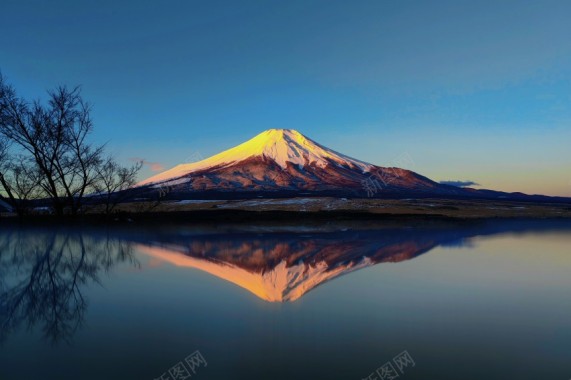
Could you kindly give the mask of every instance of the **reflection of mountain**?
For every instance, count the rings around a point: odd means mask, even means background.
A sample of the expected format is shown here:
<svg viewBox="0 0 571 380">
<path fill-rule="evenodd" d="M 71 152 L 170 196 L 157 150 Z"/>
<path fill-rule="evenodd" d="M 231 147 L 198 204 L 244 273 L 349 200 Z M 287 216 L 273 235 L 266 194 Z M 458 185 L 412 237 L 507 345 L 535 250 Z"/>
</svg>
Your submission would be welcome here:
<svg viewBox="0 0 571 380">
<path fill-rule="evenodd" d="M 396 262 L 413 258 L 437 245 L 439 241 L 425 236 L 411 239 L 408 232 L 393 231 L 389 234 L 377 231 L 354 233 L 333 233 L 295 236 L 289 235 L 250 236 L 246 235 L 221 237 L 217 236 L 204 236 L 194 238 L 190 241 L 160 245 L 137 245 L 138 250 L 153 257 L 162 259 L 176 265 L 199 269 L 231 282 L 250 291 L 259 297 L 268 301 L 294 301 L 315 287 L 338 276 L 381 262 Z"/>
<path fill-rule="evenodd" d="M 352 263 L 334 268 L 328 267 L 326 263 L 322 262 L 312 265 L 301 263 L 288 266 L 285 259 L 277 265 L 267 271 L 250 271 L 233 264 L 219 261 L 193 257 L 179 254 L 175 251 L 158 247 L 141 246 L 137 249 L 153 257 L 162 259 L 178 266 L 192 267 L 204 271 L 242 287 L 248 290 L 257 296 L 268 301 L 294 301 L 310 290 L 321 283 L 345 273 L 370 265 L 370 260 L 364 257 L 360 263 Z"/>
<path fill-rule="evenodd" d="M 178 266 L 198 269 L 240 286 L 267 301 L 284 302 L 297 300 L 310 290 L 332 279 L 362 268 L 385 262 L 399 262 L 412 259 L 438 246 L 462 246 L 470 237 L 506 232 L 524 231 L 530 228 L 538 228 L 537 221 L 533 225 L 520 221 L 504 221 L 500 223 L 483 223 L 459 225 L 442 225 L 420 228 L 392 227 L 365 231 L 324 232 L 284 233 L 269 233 L 247 232 L 190 236 L 173 232 L 158 233 L 138 240 L 137 250 L 155 258 L 164 260 Z M 554 224 L 544 221 L 539 228 L 554 228 Z"/>
</svg>

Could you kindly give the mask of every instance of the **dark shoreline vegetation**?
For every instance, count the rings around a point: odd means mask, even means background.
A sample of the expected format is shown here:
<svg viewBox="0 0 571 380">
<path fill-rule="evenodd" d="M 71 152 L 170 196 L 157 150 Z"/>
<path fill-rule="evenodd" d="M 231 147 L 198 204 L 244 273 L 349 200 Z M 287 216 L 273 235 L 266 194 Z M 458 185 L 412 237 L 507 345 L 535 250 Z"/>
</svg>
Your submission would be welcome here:
<svg viewBox="0 0 571 380">
<path fill-rule="evenodd" d="M 280 204 L 280 199 L 233 200 L 227 201 L 213 200 L 187 204 L 183 201 L 154 204 L 145 202 L 120 204 L 114 214 L 98 213 L 90 213 L 79 215 L 27 215 L 23 218 L 15 215 L 0 217 L 0 225 L 22 224 L 101 225 L 118 225 L 127 224 L 140 225 L 165 224 L 215 224 L 233 223 L 237 224 L 258 223 L 314 223 L 320 225 L 342 222 L 383 223 L 409 223 L 413 222 L 424 223 L 440 222 L 461 223 L 479 220 L 498 219 L 512 219 L 516 220 L 535 219 L 571 219 L 571 205 L 564 203 L 498 202 L 484 201 L 466 201 L 435 199 L 393 200 L 352 199 L 340 200 L 332 198 L 301 198 L 297 200 L 309 202 L 300 204 Z M 334 210 L 334 202 L 340 207 Z"/>
</svg>

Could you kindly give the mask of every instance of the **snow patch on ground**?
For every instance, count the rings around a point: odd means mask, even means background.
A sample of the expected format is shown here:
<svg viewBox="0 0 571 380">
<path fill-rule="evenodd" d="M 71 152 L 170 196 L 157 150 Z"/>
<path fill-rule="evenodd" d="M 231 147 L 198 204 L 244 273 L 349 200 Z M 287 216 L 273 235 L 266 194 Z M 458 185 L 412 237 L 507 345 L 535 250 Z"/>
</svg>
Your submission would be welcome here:
<svg viewBox="0 0 571 380">
<path fill-rule="evenodd" d="M 250 207 L 266 206 L 287 205 L 305 205 L 315 203 L 319 203 L 323 201 L 321 199 L 313 198 L 294 198 L 292 199 L 280 199 L 258 200 L 244 201 L 233 203 L 228 204 L 220 205 L 220 208 Z"/>
<path fill-rule="evenodd" d="M 225 200 L 182 200 L 175 203 L 178 205 L 195 204 L 210 203 L 222 203 L 227 201 Z"/>
</svg>

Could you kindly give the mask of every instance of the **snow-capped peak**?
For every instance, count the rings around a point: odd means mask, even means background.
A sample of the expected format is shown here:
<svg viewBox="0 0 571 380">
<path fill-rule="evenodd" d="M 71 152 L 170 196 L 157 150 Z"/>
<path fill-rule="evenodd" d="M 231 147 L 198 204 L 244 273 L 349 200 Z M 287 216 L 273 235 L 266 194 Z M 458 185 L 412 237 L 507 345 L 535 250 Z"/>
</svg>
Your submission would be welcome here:
<svg viewBox="0 0 571 380">
<path fill-rule="evenodd" d="M 261 157 L 272 160 L 285 170 L 288 162 L 303 168 L 306 165 L 315 165 L 319 167 L 324 167 L 332 163 L 343 166 L 353 167 L 365 172 L 369 171 L 373 165 L 349 157 L 324 147 L 295 130 L 289 129 L 269 129 L 241 144 L 204 160 L 198 162 L 179 165 L 171 169 L 143 181 L 139 185 L 161 182 L 181 177 L 189 173 L 214 167 L 227 166 L 255 157 Z"/>
</svg>

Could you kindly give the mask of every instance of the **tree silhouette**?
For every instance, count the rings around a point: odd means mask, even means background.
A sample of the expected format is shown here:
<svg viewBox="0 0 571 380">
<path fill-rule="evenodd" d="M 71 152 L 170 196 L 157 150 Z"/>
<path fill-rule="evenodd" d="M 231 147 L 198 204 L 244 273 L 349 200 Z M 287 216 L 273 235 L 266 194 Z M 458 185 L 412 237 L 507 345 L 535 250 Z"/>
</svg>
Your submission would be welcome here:
<svg viewBox="0 0 571 380">
<path fill-rule="evenodd" d="M 79 86 L 72 89 L 62 86 L 48 93 L 47 105 L 37 100 L 32 102 L 18 96 L 14 87 L 8 84 L 0 72 L 0 185 L 9 200 L 15 208 L 22 203 L 23 196 L 45 197 L 51 200 L 53 210 L 58 215 L 63 215 L 67 211 L 74 216 L 82 211 L 86 195 L 103 188 L 109 187 L 109 183 L 122 190 L 128 185 L 132 186 L 141 165 L 130 168 L 123 168 L 104 154 L 104 145 L 97 145 L 88 140 L 94 128 L 90 113 L 92 107 L 82 98 Z"/>
</svg>

